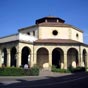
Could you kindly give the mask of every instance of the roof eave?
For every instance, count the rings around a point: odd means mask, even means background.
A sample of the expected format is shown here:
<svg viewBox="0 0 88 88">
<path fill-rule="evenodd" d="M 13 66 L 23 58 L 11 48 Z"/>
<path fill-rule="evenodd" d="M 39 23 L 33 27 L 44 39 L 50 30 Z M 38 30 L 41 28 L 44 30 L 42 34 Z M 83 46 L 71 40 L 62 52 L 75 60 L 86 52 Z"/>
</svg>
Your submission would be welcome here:
<svg viewBox="0 0 88 88">
<path fill-rule="evenodd" d="M 18 32 L 31 28 L 38 27 L 38 25 L 34 25 L 26 27 L 19 29 L 18 28 Z"/>
</svg>

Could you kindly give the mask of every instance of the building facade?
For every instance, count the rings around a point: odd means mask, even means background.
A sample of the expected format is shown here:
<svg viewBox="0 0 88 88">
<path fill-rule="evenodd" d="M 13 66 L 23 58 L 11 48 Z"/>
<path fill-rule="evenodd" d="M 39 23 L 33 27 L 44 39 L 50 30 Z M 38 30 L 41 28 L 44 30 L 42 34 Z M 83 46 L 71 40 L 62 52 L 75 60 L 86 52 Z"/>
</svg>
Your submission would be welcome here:
<svg viewBox="0 0 88 88">
<path fill-rule="evenodd" d="M 78 66 L 88 67 L 88 45 L 83 43 L 83 31 L 69 24 L 65 24 L 65 21 L 62 19 L 57 17 L 49 16 L 50 17 L 46 17 L 36 20 L 35 25 L 24 28 L 19 29 L 17 34 L 12 35 L 0 38 L 0 67 L 1 67 L 3 63 L 6 67 L 16 66 L 15 67 L 25 66 L 23 65 L 27 64 L 31 66 L 30 67 L 34 66 L 36 63 L 40 68 L 47 69 L 51 69 L 52 65 L 55 65 L 57 68 L 66 69 L 70 66 L 72 66 L 75 68 Z"/>
</svg>

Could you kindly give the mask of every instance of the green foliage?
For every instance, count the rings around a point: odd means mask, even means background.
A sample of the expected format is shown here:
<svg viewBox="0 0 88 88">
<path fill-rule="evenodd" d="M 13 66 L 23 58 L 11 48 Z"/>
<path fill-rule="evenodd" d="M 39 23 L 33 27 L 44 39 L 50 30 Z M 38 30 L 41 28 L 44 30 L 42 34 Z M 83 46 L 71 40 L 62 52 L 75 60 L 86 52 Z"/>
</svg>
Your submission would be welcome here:
<svg viewBox="0 0 88 88">
<path fill-rule="evenodd" d="M 74 69 L 71 64 L 68 68 L 69 71 L 72 71 Z"/>
<path fill-rule="evenodd" d="M 30 75 L 35 76 L 39 75 L 39 67 L 36 65 L 34 65 L 30 70 Z"/>
<path fill-rule="evenodd" d="M 74 68 L 71 66 L 69 66 L 67 70 L 65 69 L 56 68 L 55 66 L 52 66 L 52 72 L 56 72 L 65 73 L 74 73 L 81 72 L 85 72 L 86 70 L 86 68 L 84 67 L 80 67 Z"/>
<path fill-rule="evenodd" d="M 33 67 L 29 69 L 19 68 L 12 67 L 10 68 L 0 68 L 0 76 L 35 76 L 39 75 L 39 68 L 36 66 Z"/>
<path fill-rule="evenodd" d="M 68 68 L 69 70 L 70 71 L 73 73 L 81 72 L 85 72 L 86 70 L 86 68 L 84 67 L 77 67 L 75 68 L 72 67 Z"/>
<path fill-rule="evenodd" d="M 59 72 L 57 70 L 59 69 L 55 68 L 57 67 L 53 65 L 51 70 L 53 71 L 51 72 Z"/>
<path fill-rule="evenodd" d="M 23 69 L 19 68 L 0 68 L 0 76 L 19 76 L 23 75 Z"/>
<path fill-rule="evenodd" d="M 69 73 L 70 71 L 69 70 L 57 68 L 53 65 L 52 68 L 52 72 L 56 72 L 65 73 Z"/>
</svg>

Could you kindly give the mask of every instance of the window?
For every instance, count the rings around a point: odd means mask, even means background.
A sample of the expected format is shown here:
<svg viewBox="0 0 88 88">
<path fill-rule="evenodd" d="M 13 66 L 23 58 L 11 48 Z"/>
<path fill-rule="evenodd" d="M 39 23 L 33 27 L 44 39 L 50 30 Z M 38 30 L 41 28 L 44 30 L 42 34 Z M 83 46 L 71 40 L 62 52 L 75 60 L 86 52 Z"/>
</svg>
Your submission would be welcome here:
<svg viewBox="0 0 88 88">
<path fill-rule="evenodd" d="M 35 31 L 33 31 L 33 36 L 35 36 Z"/>
<path fill-rule="evenodd" d="M 79 36 L 78 33 L 76 33 L 76 37 L 78 40 Z"/>
<path fill-rule="evenodd" d="M 57 34 L 58 36 L 58 31 L 56 30 L 55 30 L 51 33 L 56 36 Z"/>
<path fill-rule="evenodd" d="M 30 35 L 30 32 L 27 32 L 27 35 Z"/>
</svg>

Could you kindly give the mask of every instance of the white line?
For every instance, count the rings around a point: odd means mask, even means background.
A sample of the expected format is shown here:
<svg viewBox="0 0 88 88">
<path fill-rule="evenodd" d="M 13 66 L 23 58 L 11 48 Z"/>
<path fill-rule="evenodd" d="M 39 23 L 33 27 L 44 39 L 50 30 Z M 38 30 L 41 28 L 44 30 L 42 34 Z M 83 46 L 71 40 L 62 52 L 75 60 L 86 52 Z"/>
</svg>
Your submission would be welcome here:
<svg viewBox="0 0 88 88">
<path fill-rule="evenodd" d="M 76 78 L 78 79 L 69 80 L 61 82 L 50 83 L 46 84 L 42 84 L 29 86 L 30 87 L 33 87 L 31 88 L 35 87 L 39 87 L 46 86 L 50 86 L 54 85 L 67 83 L 76 81 L 82 79 L 87 78 L 88 76 L 84 76 L 86 77 Z M 16 86 L 16 88 L 27 88 L 28 86 Z"/>
<path fill-rule="evenodd" d="M 16 83 L 20 83 L 20 81 L 3 81 L 5 82 L 0 82 L 1 83 L 5 84 L 3 85 L 8 85 Z"/>
</svg>

